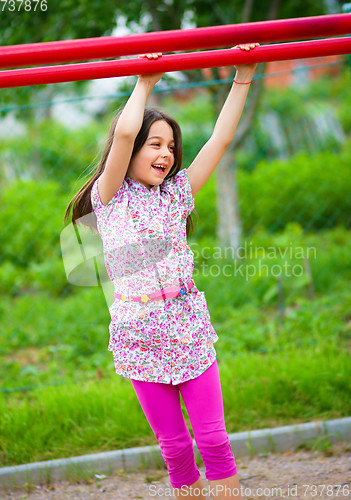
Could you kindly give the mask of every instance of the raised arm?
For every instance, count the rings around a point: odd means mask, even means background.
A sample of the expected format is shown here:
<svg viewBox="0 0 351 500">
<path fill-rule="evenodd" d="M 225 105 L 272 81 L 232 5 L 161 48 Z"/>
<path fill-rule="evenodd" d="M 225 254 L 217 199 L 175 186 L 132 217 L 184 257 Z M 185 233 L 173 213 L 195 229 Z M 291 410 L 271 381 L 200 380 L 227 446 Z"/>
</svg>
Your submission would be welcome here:
<svg viewBox="0 0 351 500">
<path fill-rule="evenodd" d="M 135 139 L 141 127 L 143 119 L 144 111 L 147 99 L 157 81 L 162 77 L 164 73 L 156 73 L 158 74 L 145 75 L 139 76 L 136 85 L 123 110 L 117 122 L 114 133 L 113 141 L 106 163 L 105 168 L 99 179 L 98 189 L 101 201 L 105 205 L 109 202 L 120 187 L 126 174 L 133 149 Z"/>
<path fill-rule="evenodd" d="M 192 191 L 194 197 L 201 188 L 207 181 L 217 166 L 231 142 L 233 138 L 244 107 L 250 85 L 243 82 L 249 82 L 252 78 L 256 68 L 256 64 L 244 65 L 236 66 L 237 71 L 235 77 L 235 81 L 244 83 L 233 83 L 232 87 L 224 104 L 216 122 L 213 132 L 209 140 L 205 144 L 187 170 L 188 175 Z M 245 50 L 254 49 L 257 43 L 239 45 L 238 48 Z"/>
</svg>

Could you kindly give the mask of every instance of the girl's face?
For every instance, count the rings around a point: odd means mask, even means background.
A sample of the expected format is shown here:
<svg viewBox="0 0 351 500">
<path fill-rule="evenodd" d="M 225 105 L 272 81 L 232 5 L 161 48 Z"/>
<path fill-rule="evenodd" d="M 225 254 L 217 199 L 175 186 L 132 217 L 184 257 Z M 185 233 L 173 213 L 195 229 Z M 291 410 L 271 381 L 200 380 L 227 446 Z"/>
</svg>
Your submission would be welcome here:
<svg viewBox="0 0 351 500">
<path fill-rule="evenodd" d="M 173 131 L 170 125 L 165 120 L 158 120 L 151 125 L 147 139 L 141 148 L 131 161 L 126 174 L 129 177 L 141 183 L 149 189 L 153 186 L 161 184 L 172 167 L 174 163 L 174 151 L 175 145 Z M 165 168 L 154 168 L 155 165 L 161 165 Z"/>
</svg>

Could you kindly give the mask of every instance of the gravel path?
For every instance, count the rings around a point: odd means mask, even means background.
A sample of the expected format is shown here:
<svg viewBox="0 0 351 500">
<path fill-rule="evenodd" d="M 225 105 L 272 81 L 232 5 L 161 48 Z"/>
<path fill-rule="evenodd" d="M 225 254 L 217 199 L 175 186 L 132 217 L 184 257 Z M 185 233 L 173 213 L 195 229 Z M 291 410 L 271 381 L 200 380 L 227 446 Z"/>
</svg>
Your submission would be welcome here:
<svg viewBox="0 0 351 500">
<path fill-rule="evenodd" d="M 245 457 L 236 459 L 243 500 L 264 499 L 293 498 L 301 500 L 323 499 L 327 500 L 351 498 L 351 445 L 347 443 L 334 443 L 332 447 L 325 452 L 307 451 L 289 452 L 281 454 L 270 453 L 265 456 L 256 455 L 251 458 Z M 151 470 L 137 473 L 116 472 L 113 476 L 105 477 L 95 477 L 87 482 L 80 483 L 62 482 L 46 486 L 33 485 L 32 490 L 20 489 L 13 491 L 0 491 L 0 499 L 33 500 L 94 500 L 127 500 L 140 499 L 144 500 L 159 499 L 173 499 L 172 490 L 166 470 Z M 201 466 L 200 471 L 210 500 L 209 484 L 205 477 L 205 469 Z"/>
</svg>

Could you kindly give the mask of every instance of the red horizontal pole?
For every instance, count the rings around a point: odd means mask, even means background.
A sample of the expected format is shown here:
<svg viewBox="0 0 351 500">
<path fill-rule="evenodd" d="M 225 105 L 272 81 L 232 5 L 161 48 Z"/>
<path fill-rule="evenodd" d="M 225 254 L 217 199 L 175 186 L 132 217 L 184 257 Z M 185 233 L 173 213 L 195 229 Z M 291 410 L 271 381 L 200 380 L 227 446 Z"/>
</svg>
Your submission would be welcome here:
<svg viewBox="0 0 351 500">
<path fill-rule="evenodd" d="M 247 52 L 238 48 L 190 53 L 166 55 L 156 60 L 148 60 L 144 58 L 137 58 L 114 61 L 104 61 L 67 65 L 9 70 L 0 71 L 0 88 L 45 84 L 135 75 L 171 71 L 177 71 L 251 63 L 325 56 L 351 53 L 351 36 L 342 38 L 337 38 L 259 46 Z"/>
<path fill-rule="evenodd" d="M 309 39 L 322 37 L 351 34 L 351 14 L 336 14 L 334 15 L 316 16 L 288 19 L 237 24 L 180 30 L 174 30 L 130 35 L 122 37 L 103 37 L 6 46 L 0 47 L 0 68 L 26 66 L 109 58 L 151 52 L 168 52 L 225 47 L 247 42 L 257 42 L 261 43 Z"/>
</svg>

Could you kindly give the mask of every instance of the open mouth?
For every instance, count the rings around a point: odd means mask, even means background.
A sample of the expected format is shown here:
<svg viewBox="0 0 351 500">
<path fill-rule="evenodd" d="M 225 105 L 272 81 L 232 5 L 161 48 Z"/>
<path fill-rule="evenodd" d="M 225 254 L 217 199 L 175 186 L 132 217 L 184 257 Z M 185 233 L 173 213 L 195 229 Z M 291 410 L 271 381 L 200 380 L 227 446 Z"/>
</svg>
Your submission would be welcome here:
<svg viewBox="0 0 351 500">
<path fill-rule="evenodd" d="M 157 165 L 152 165 L 153 168 L 157 173 L 162 174 L 165 172 L 166 168 L 161 165 L 155 164 Z"/>
</svg>

